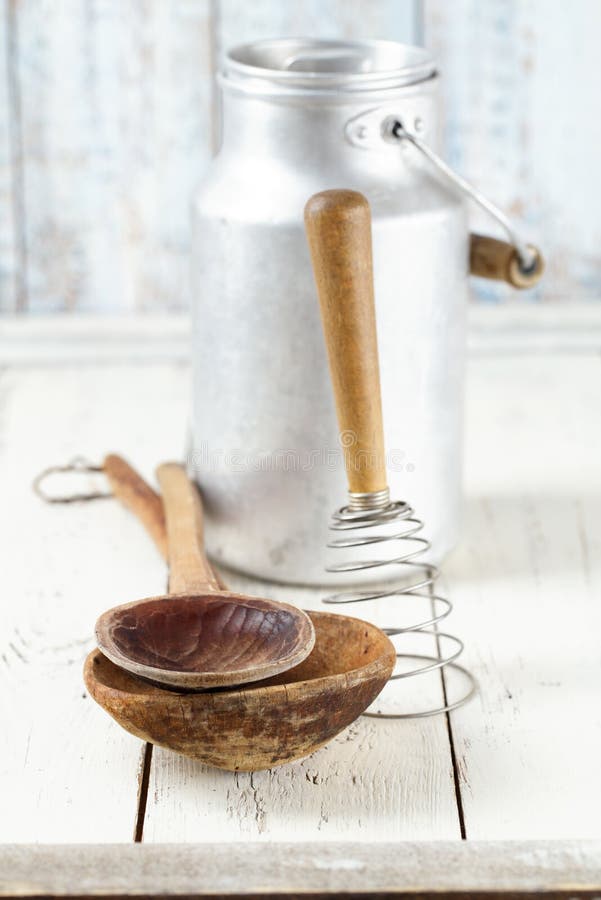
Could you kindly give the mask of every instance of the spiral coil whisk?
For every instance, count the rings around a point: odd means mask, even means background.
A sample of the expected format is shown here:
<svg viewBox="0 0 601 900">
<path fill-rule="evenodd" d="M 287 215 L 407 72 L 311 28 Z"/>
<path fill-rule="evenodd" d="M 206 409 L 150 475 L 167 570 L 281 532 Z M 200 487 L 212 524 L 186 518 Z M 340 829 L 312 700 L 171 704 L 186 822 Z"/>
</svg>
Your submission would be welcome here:
<svg viewBox="0 0 601 900">
<path fill-rule="evenodd" d="M 439 570 L 424 559 L 431 545 L 422 534 L 424 526 L 408 503 L 391 501 L 387 479 L 375 308 L 371 235 L 371 214 L 367 198 L 353 190 L 329 190 L 312 196 L 305 207 L 305 224 L 314 271 L 349 490 L 349 503 L 336 512 L 331 523 L 336 538 L 328 545 L 345 554 L 327 570 L 341 576 L 351 574 L 385 586 L 348 590 L 324 598 L 327 604 L 375 604 L 374 611 L 380 613 L 381 601 L 395 601 L 402 606 L 427 604 L 428 613 L 412 621 L 391 622 L 382 628 L 392 640 L 407 634 L 422 638 L 416 653 L 396 650 L 397 662 L 391 682 L 439 671 L 443 702 L 415 712 L 373 710 L 365 714 L 386 718 L 414 718 L 449 712 L 464 703 L 475 692 L 475 681 L 457 661 L 464 647 L 457 637 L 439 629 L 439 625 L 450 613 L 453 605 L 435 591 Z M 448 699 L 446 673 L 451 670 L 462 674 L 469 684 L 457 700 Z M 362 548 L 363 558 L 349 559 L 348 554 Z M 407 670 L 402 667 L 409 662 L 418 663 Z M 430 653 L 421 652 L 424 640 Z M 446 654 L 442 651 L 445 644 L 451 647 Z"/>
<path fill-rule="evenodd" d="M 397 660 L 419 661 L 417 666 L 392 673 L 390 681 L 405 679 L 450 667 L 461 673 L 467 681 L 467 687 L 458 699 L 452 701 L 447 698 L 446 684 L 443 680 L 443 704 L 423 711 L 401 713 L 369 712 L 365 715 L 383 718 L 417 718 L 450 711 L 464 704 L 475 692 L 475 682 L 470 673 L 456 662 L 464 648 L 463 642 L 453 634 L 439 630 L 438 625 L 452 613 L 452 603 L 435 591 L 440 570 L 423 558 L 430 548 L 430 542 L 421 534 L 425 524 L 416 517 L 412 507 L 403 501 L 390 501 L 387 490 L 372 494 L 350 495 L 350 503 L 333 514 L 330 528 L 336 536 L 327 546 L 337 550 L 382 547 L 389 544 L 396 550 L 384 559 L 365 558 L 331 564 L 327 570 L 332 573 L 362 573 L 380 568 L 383 580 L 396 576 L 395 583 L 379 587 L 348 590 L 325 597 L 322 602 L 329 604 L 350 604 L 392 599 L 419 598 L 426 602 L 429 613 L 419 621 L 384 626 L 383 631 L 392 638 L 408 634 L 432 635 L 435 650 L 432 654 L 397 652 Z M 447 653 L 442 652 L 443 643 L 450 647 Z M 379 529 L 378 533 L 370 534 L 371 529 Z M 406 576 L 399 581 L 399 574 Z"/>
</svg>

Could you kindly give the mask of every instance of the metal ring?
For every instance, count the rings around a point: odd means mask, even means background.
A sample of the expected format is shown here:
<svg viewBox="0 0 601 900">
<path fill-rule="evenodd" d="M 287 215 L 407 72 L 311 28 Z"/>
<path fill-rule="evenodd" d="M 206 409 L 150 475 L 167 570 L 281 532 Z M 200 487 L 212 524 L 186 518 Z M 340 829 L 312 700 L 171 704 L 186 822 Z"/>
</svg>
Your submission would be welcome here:
<svg viewBox="0 0 601 900">
<path fill-rule="evenodd" d="M 413 514 L 413 510 L 410 505 L 403 501 L 392 501 L 385 507 L 381 509 L 354 509 L 347 505 L 334 512 L 331 530 L 341 530 L 380 525 L 386 520 L 394 520 L 398 518 L 407 518 Z"/>
<path fill-rule="evenodd" d="M 352 511 L 359 511 L 379 509 L 386 509 L 390 504 L 390 497 L 389 488 L 387 487 L 379 491 L 369 492 L 355 492 L 349 491 L 349 500 L 348 509 Z"/>
<path fill-rule="evenodd" d="M 47 467 L 33 479 L 32 488 L 38 497 L 47 503 L 63 503 L 81 502 L 99 499 L 107 499 L 113 496 L 111 492 L 90 492 L 86 494 L 75 494 L 60 496 L 51 496 L 43 490 L 42 485 L 46 478 L 52 474 L 73 472 L 82 473 L 99 473 L 104 471 L 102 466 L 92 464 L 83 457 L 77 455 L 67 465 Z"/>
<path fill-rule="evenodd" d="M 367 546 L 371 544 L 378 544 L 391 541 L 411 538 L 420 544 L 430 546 L 430 542 L 426 538 L 420 537 L 414 537 L 424 528 L 423 524 L 419 519 L 411 518 L 403 521 L 413 523 L 415 527 L 406 529 L 405 531 L 381 536 L 375 535 L 369 535 L 353 538 L 342 538 L 331 541 L 327 545 L 328 548 L 338 548 Z"/>
<path fill-rule="evenodd" d="M 542 255 L 538 249 L 533 244 L 528 244 L 527 246 L 532 255 L 532 261 L 530 265 L 526 267 L 516 247 L 514 258 L 510 261 L 509 268 L 509 276 L 512 285 L 519 288 L 530 287 L 536 284 L 544 271 L 544 263 Z"/>
</svg>

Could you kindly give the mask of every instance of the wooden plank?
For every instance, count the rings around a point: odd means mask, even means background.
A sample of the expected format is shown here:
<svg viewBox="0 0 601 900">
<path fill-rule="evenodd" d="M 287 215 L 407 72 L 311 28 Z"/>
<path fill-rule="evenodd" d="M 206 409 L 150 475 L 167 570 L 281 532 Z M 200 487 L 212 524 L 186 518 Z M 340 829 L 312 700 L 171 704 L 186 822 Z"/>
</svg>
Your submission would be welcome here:
<svg viewBox="0 0 601 900">
<path fill-rule="evenodd" d="M 80 664 L 91 643 L 91 628 L 97 614 L 108 605 L 160 590 L 157 567 L 148 566 L 145 538 L 129 520 L 121 526 L 122 512 L 107 502 L 83 507 L 43 507 L 29 492 L 29 477 L 52 461 L 65 461 L 79 451 L 96 457 L 107 449 L 105 433 L 109 422 L 120 448 L 139 464 L 181 454 L 182 425 L 185 421 L 184 372 L 172 367 L 101 369 L 92 365 L 74 368 L 9 371 L 4 386 L 12 404 L 4 432 L 5 497 L 23 511 L 16 522 L 6 523 L 5 541 L 17 546 L 5 576 L 25 596 L 18 611 L 10 610 L 5 626 L 8 641 L 39 627 L 38 646 L 62 647 L 62 633 L 69 648 L 70 672 L 51 653 L 43 681 L 46 687 L 50 671 L 57 682 L 58 711 L 45 701 L 30 736 L 31 710 L 40 672 L 34 665 L 20 685 L 24 714 L 12 736 L 5 778 L 5 798 L 12 809 L 36 776 L 45 790 L 29 795 L 16 822 L 6 820 L 7 838 L 46 840 L 56 826 L 51 815 L 65 791 L 75 792 L 77 783 L 89 779 L 86 791 L 96 792 L 97 778 L 89 776 L 90 743 L 100 758 L 92 769 L 119 782 L 117 797 L 103 790 L 102 799 L 110 811 L 93 822 L 81 822 L 87 808 L 80 793 L 70 798 L 73 805 L 62 824 L 63 840 L 104 840 L 129 834 L 132 824 L 125 814 L 135 798 L 126 788 L 129 753 L 137 754 L 138 743 L 124 735 L 80 694 Z M 300 769 L 291 766 L 274 773 L 238 777 L 210 771 L 198 777 L 198 765 L 157 750 L 153 766 L 147 831 L 155 840 L 173 839 L 177 831 L 192 839 L 202 830 L 205 839 L 229 828 L 228 815 L 234 815 L 241 839 L 247 833 L 272 836 L 285 828 L 284 808 L 304 807 L 305 820 L 296 837 L 325 831 L 331 838 L 341 833 L 381 834 L 381 822 L 390 821 L 393 835 L 450 837 L 459 833 L 445 725 L 440 720 L 419 726 L 360 722 Z M 43 740 L 57 714 L 70 723 L 68 732 L 58 734 L 56 746 Z M 62 615 L 56 618 L 41 613 L 60 584 Z M 71 741 L 72 753 L 66 754 L 62 746 L 84 723 L 88 730 L 84 745 Z M 39 572 L 29 573 L 26 560 L 32 546 L 42 548 Z M 114 562 L 117 529 L 122 529 L 127 555 Z M 89 594 L 80 601 L 82 577 L 89 570 L 92 581 Z M 30 440 L 29 421 L 36 421 L 36 433 L 52 436 L 42 442 Z M 98 536 L 110 535 L 101 549 L 96 546 L 90 533 L 92 520 Z M 162 422 L 156 433 L 148 429 L 148 421 Z M 214 819 L 206 817 L 209 799 L 216 814 Z M 28 571 L 25 587 L 18 580 L 22 571 Z M 13 773 L 27 760 L 18 779 Z M 73 649 L 68 635 L 81 642 Z M 203 816 L 196 815 L 197 803 L 203 807 Z M 44 409 L 37 408 L 43 391 Z M 53 778 L 46 777 L 51 762 Z"/>
<path fill-rule="evenodd" d="M 185 314 L 153 315 L 41 315 L 33 317 L 7 316 L 0 318 L 0 365 L 20 366 L 80 364 L 84 365 L 134 361 L 145 364 L 164 361 L 188 362 L 190 357 L 190 320 Z M 483 304 L 472 305 L 469 310 L 468 344 L 470 355 L 554 353 L 573 355 L 597 355 L 601 349 L 601 304 L 575 304 L 543 305 L 536 304 L 499 306 Z"/>
<path fill-rule="evenodd" d="M 601 845 L 597 843 L 526 842 L 481 843 L 477 842 L 387 843 L 371 846 L 365 843 L 238 845 L 211 844 L 199 845 L 73 847 L 64 845 L 31 847 L 15 846 L 0 848 L 0 896 L 24 897 L 45 896 L 99 896 L 110 897 L 139 896 L 233 897 L 320 896 L 418 896 L 458 897 L 463 895 L 529 897 L 591 897 L 601 889 Z"/>
<path fill-rule="evenodd" d="M 598 356 L 520 355 L 477 357 L 470 362 L 468 405 L 468 513 L 465 546 L 444 568 L 455 608 L 451 629 L 466 638 L 468 660 L 481 679 L 482 693 L 473 704 L 453 716 L 467 838 L 596 837 L 600 832 L 595 808 L 600 786 L 597 761 L 601 747 L 601 725 L 595 699 L 599 692 L 599 619 L 601 496 L 596 450 L 601 439 Z M 81 660 L 90 643 L 93 620 L 116 588 L 124 593 L 110 602 L 162 589 L 164 571 L 138 526 L 107 501 L 86 507 L 44 508 L 29 493 L 29 480 L 42 466 L 82 451 L 93 457 L 109 449 L 121 449 L 149 475 L 156 460 L 183 454 L 186 401 L 186 372 L 181 366 L 86 365 L 6 371 L 0 380 L 1 414 L 0 490 L 13 517 L 1 524 L 0 540 L 12 549 L 3 568 L 9 596 L 19 596 L 19 605 L 1 605 L 3 713 L 14 729 L 1 735 L 0 792 L 13 817 L 0 817 L 0 840 L 129 840 L 135 815 L 138 745 L 79 694 Z M 457 837 L 458 824 L 451 814 L 451 770 L 444 741 L 432 723 L 361 723 L 303 765 L 236 779 L 157 751 L 151 779 L 145 837 L 149 841 L 282 840 L 357 840 L 378 842 L 409 837 Z M 282 595 L 307 605 L 319 602 L 318 595 L 287 587 Z M 94 571 L 89 593 L 81 594 L 82 579 Z M 228 575 L 233 586 L 249 587 L 251 583 Z M 500 324 L 516 318 L 498 310 Z M 89 820 L 90 792 L 96 804 Z M 542 316 L 550 329 L 551 310 Z"/>
<path fill-rule="evenodd" d="M 0 744 L 0 793 L 4 813 L 0 818 L 0 841 L 30 841 L 99 842 L 132 840 L 136 813 L 141 743 L 124 732 L 87 696 L 82 679 L 83 659 L 92 645 L 95 618 L 107 607 L 140 596 L 158 594 L 165 586 L 165 567 L 139 525 L 113 501 L 57 506 L 46 505 L 31 492 L 31 480 L 42 468 L 54 463 L 64 463 L 80 452 L 95 461 L 117 446 L 149 474 L 158 459 L 181 455 L 186 405 L 185 384 L 178 366 L 125 367 L 36 369 L 3 372 L 0 381 L 0 489 L 6 514 L 0 520 L 0 542 L 4 548 L 2 571 L 4 601 L 0 606 Z"/>
<path fill-rule="evenodd" d="M 466 661 L 481 681 L 481 694 L 470 706 L 452 716 L 467 838 L 597 838 L 601 835 L 597 807 L 601 784 L 596 763 L 601 749 L 601 714 L 594 700 L 601 687 L 601 653 L 598 646 L 601 618 L 597 602 L 601 585 L 600 549 L 601 519 L 598 460 L 589 450 L 601 444 L 598 396 L 600 373 L 598 358 L 564 359 L 561 366 L 550 357 L 474 360 L 470 404 L 468 532 L 461 551 L 445 568 L 448 591 L 456 606 L 451 628 L 467 641 Z M 380 730 L 366 748 L 362 721 L 353 737 L 360 749 L 349 757 L 337 742 L 302 766 L 306 783 L 284 770 L 237 777 L 234 791 L 228 777 L 158 752 L 153 769 L 145 839 L 164 840 L 168 834 L 184 840 L 309 839 L 316 828 L 322 839 L 360 835 L 371 841 L 413 830 L 431 834 L 437 826 L 425 818 L 421 802 L 404 808 L 402 824 L 395 815 L 399 799 L 388 809 L 383 797 L 398 795 L 398 785 L 389 773 L 395 767 L 408 776 L 390 746 L 402 742 L 406 758 L 412 757 L 405 732 Z M 362 771 L 374 807 L 351 781 Z M 310 782 L 315 775 L 318 785 L 336 782 L 336 789 L 315 791 Z M 574 735 L 578 735 L 576 764 L 565 764 L 575 756 Z M 297 594 L 296 600 L 314 605 L 314 593 L 304 600 Z M 252 583 L 241 581 L 237 586 L 252 591 Z M 377 756 L 388 742 L 386 758 Z M 430 738 L 420 731 L 426 747 Z M 384 723 L 368 723 L 381 730 Z"/>
<path fill-rule="evenodd" d="M 597 450 L 601 444 L 601 365 L 599 357 L 562 358 L 560 362 L 552 356 L 474 359 L 469 368 L 467 461 L 468 493 L 465 536 L 454 558 L 445 567 L 448 592 L 455 602 L 454 629 L 466 640 L 466 661 L 481 682 L 480 696 L 452 717 L 467 838 L 476 840 L 601 838 L 599 803 L 601 795 L 601 708 L 598 701 L 601 691 L 601 477 Z"/>
<path fill-rule="evenodd" d="M 19 292 L 20 282 L 18 236 L 19 224 L 16 220 L 19 188 L 18 170 L 20 166 L 18 106 L 14 91 L 14 38 L 11 6 L 7 0 L 0 2 L 0 312 L 14 312 L 19 306 Z"/>
<path fill-rule="evenodd" d="M 471 356 L 498 354 L 510 355 L 523 354 L 599 355 L 601 348 L 601 304 L 575 302 L 563 304 L 507 304 L 502 307 L 494 304 L 471 304 L 468 314 L 468 351 Z"/>
<path fill-rule="evenodd" d="M 303 761 L 264 772 L 234 774 L 217 771 L 159 748 L 154 750 L 144 832 L 144 841 L 256 841 L 361 840 L 368 841 L 459 838 L 459 826 L 445 717 L 414 721 L 379 721 L 362 717 L 332 742 Z M 233 589 L 281 599 L 308 608 L 321 608 L 321 590 L 262 583 L 228 571 L 223 577 Z M 441 704 L 441 693 L 437 680 L 414 687 L 412 700 L 419 704 Z"/>
<path fill-rule="evenodd" d="M 177 4 L 154 0 L 143 3 L 123 3 L 119 0 L 91 3 L 81 0 L 53 4 L 26 0 L 14 6 L 18 33 L 18 74 L 21 96 L 27 253 L 29 258 L 28 287 L 31 309 L 37 312 L 75 309 L 113 311 L 154 308 L 173 309 L 186 307 L 191 196 L 210 156 L 212 45 L 208 0 L 178 0 Z"/>
<path fill-rule="evenodd" d="M 190 318 L 180 314 L 154 314 L 146 315 L 42 315 L 33 317 L 9 316 L 0 319 L 0 365 L 15 367 L 80 365 L 85 366 L 121 362 L 146 364 L 158 362 L 190 362 Z"/>
<path fill-rule="evenodd" d="M 601 230 L 591 178 L 598 166 L 596 149 L 601 144 L 601 122 L 589 112 L 594 108 L 601 71 L 601 60 L 591 36 L 601 30 L 601 5 L 593 0 L 584 0 L 569 7 L 561 0 L 530 0 L 526 3 L 515 3 L 510 0 L 454 0 L 425 0 L 425 40 L 439 60 L 446 116 L 445 140 L 447 160 L 512 217 L 532 240 L 541 245 L 548 261 L 548 272 L 538 288 L 526 295 L 546 300 L 596 300 L 601 290 Z M 480 280 L 475 291 L 480 299 L 498 301 L 516 296 L 507 286 Z M 495 230 L 489 217 L 474 208 L 473 215 L 475 230 L 491 233 Z M 578 53 L 565 53 L 568 47 L 578 47 Z"/>
<path fill-rule="evenodd" d="M 301 3 L 279 3 L 272 0 L 256 0 L 251 5 L 241 0 L 218 0 L 217 39 L 219 51 L 223 51 L 238 44 L 268 38 L 293 36 L 298 37 L 353 39 L 384 38 L 413 44 L 417 38 L 420 20 L 420 3 L 416 0 L 379 0 L 378 4 L 365 0 L 338 0 L 325 4 L 320 0 L 305 0 Z"/>
</svg>

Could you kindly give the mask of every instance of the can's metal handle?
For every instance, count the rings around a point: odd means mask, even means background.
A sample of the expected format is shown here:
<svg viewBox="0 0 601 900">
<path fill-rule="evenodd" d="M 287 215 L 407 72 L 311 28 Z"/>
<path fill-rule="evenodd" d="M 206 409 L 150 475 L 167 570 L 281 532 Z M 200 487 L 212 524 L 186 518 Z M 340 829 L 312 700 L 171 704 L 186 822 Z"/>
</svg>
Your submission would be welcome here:
<svg viewBox="0 0 601 900">
<path fill-rule="evenodd" d="M 509 243 L 490 237 L 471 235 L 470 256 L 470 270 L 472 274 L 482 277 L 504 281 L 516 288 L 520 289 L 532 287 L 541 279 L 544 269 L 544 260 L 539 249 L 523 240 L 508 217 L 495 205 L 464 179 L 455 172 L 423 141 L 416 135 L 405 128 L 401 120 L 391 116 L 384 122 L 383 134 L 394 140 L 407 140 L 421 152 L 437 170 L 468 197 L 475 202 L 498 222 L 506 232 L 509 238 Z"/>
<path fill-rule="evenodd" d="M 539 249 L 523 240 L 510 219 L 495 205 L 451 168 L 412 130 L 407 129 L 400 115 L 388 112 L 378 107 L 363 112 L 346 123 L 345 134 L 351 144 L 364 149 L 378 148 L 382 141 L 399 145 L 403 142 L 409 142 L 422 154 L 437 171 L 466 196 L 475 202 L 500 224 L 508 236 L 508 242 L 475 234 L 471 235 L 470 258 L 470 272 L 477 276 L 505 281 L 516 288 L 530 288 L 539 282 L 544 270 L 544 259 Z"/>
</svg>

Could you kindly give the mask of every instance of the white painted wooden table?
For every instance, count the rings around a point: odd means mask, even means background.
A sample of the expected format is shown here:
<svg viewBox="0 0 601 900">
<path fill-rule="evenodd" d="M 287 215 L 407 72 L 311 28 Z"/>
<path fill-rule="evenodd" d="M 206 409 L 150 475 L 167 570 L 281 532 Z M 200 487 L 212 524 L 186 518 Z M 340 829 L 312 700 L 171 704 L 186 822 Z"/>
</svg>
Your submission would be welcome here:
<svg viewBox="0 0 601 900">
<path fill-rule="evenodd" d="M 183 456 L 189 389 L 184 319 L 3 320 L 0 324 L 0 475 L 3 599 L 0 608 L 0 838 L 0 895 L 80 892 L 221 894 L 416 891 L 552 890 L 574 896 L 601 890 L 601 743 L 601 309 L 565 306 L 559 313 L 540 308 L 474 309 L 468 370 L 465 527 L 459 548 L 444 566 L 445 589 L 455 604 L 452 628 L 466 640 L 465 660 L 480 680 L 480 695 L 466 707 L 446 717 L 405 722 L 360 721 L 306 761 L 267 772 L 234 775 L 213 770 L 158 748 L 151 751 L 116 725 L 86 694 L 80 674 L 97 615 L 110 605 L 163 591 L 165 568 L 139 524 L 114 502 L 45 506 L 31 491 L 31 480 L 40 469 L 81 454 L 98 461 L 110 449 L 123 453 L 150 478 L 157 461 Z M 316 608 L 320 592 L 282 587 L 281 597 Z M 231 585 L 260 590 L 252 581 L 227 574 Z"/>
</svg>

